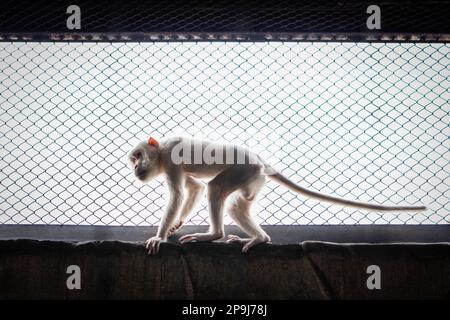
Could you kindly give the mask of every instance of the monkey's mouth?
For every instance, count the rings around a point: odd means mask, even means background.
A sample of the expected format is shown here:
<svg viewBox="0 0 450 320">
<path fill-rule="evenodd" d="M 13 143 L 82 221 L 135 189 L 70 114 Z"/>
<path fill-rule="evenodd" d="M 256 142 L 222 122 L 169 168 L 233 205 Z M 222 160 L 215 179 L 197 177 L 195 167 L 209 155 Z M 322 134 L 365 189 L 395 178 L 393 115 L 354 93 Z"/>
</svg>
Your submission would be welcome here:
<svg viewBox="0 0 450 320">
<path fill-rule="evenodd" d="M 135 170 L 135 172 L 134 172 L 136 177 L 140 180 L 145 180 L 146 176 L 147 176 L 147 172 L 145 171 L 139 170 Z"/>
</svg>

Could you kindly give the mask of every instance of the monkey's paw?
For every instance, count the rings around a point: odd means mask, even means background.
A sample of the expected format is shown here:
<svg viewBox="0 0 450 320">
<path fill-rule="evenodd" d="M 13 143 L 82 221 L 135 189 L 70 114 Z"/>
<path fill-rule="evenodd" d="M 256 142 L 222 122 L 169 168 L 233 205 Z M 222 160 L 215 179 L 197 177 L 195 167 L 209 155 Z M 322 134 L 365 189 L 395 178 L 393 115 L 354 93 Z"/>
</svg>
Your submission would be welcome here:
<svg viewBox="0 0 450 320">
<path fill-rule="evenodd" d="M 146 249 L 148 250 L 148 254 L 151 255 L 158 253 L 160 245 L 161 241 L 162 243 L 162 238 L 156 236 L 151 238 L 146 241 Z"/>
<path fill-rule="evenodd" d="M 197 233 L 193 234 L 189 234 L 182 236 L 179 240 L 179 242 L 183 244 L 185 243 L 192 242 L 213 241 L 222 238 L 222 235 L 213 233 Z"/>
<path fill-rule="evenodd" d="M 177 224 L 170 229 L 168 235 L 169 237 L 173 235 L 180 230 L 183 225 L 184 222 L 183 221 L 179 221 Z"/>
</svg>

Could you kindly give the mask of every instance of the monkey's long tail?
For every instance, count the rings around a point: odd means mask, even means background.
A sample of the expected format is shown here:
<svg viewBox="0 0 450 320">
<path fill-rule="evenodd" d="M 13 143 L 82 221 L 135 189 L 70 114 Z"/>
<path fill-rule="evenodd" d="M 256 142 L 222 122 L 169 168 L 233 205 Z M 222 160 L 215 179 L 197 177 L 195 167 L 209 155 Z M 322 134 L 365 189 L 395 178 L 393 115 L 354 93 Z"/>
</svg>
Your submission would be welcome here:
<svg viewBox="0 0 450 320">
<path fill-rule="evenodd" d="M 285 186 L 293 191 L 311 198 L 335 204 L 339 204 L 348 207 L 363 209 L 367 209 L 377 211 L 422 211 L 428 208 L 425 206 L 387 206 L 383 205 L 360 202 L 348 200 L 331 196 L 313 191 L 309 190 L 298 185 L 280 173 L 276 173 L 268 176 L 272 179 Z"/>
</svg>

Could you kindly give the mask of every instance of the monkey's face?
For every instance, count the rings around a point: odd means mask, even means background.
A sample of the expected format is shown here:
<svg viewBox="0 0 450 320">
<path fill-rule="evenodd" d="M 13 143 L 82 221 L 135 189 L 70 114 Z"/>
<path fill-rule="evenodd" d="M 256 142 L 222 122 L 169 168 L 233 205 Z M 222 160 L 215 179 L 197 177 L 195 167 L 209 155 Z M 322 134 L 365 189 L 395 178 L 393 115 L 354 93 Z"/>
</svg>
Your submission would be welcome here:
<svg viewBox="0 0 450 320">
<path fill-rule="evenodd" d="M 139 144 L 136 148 L 131 151 L 128 158 L 130 168 L 132 169 L 137 179 L 143 182 L 148 182 L 154 177 L 160 173 L 159 153 L 158 149 L 144 142 Z"/>
</svg>

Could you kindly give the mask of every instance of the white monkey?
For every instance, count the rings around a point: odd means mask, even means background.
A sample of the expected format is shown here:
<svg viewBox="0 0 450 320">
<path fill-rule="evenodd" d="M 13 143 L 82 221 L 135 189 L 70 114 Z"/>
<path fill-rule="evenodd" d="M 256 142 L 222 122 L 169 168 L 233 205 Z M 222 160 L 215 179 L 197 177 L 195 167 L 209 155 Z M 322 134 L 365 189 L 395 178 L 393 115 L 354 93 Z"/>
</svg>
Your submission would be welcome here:
<svg viewBox="0 0 450 320">
<path fill-rule="evenodd" d="M 270 238 L 260 226 L 255 222 L 250 214 L 250 208 L 257 194 L 263 186 L 267 177 L 302 195 L 312 198 L 349 207 L 379 211 L 419 211 L 426 210 L 426 206 L 388 206 L 358 202 L 330 196 L 306 189 L 293 182 L 275 170 L 257 155 L 246 149 L 238 146 L 216 144 L 211 142 L 184 138 L 174 138 L 165 140 L 159 143 L 151 137 L 147 142 L 140 143 L 129 155 L 129 163 L 136 177 L 143 182 L 147 182 L 159 174 L 165 174 L 170 194 L 169 203 L 160 223 L 156 236 L 147 240 L 146 245 L 149 254 L 154 254 L 158 252 L 160 243 L 167 241 L 168 237 L 180 229 L 189 214 L 197 204 L 204 192 L 205 186 L 199 179 L 208 178 L 207 191 L 209 209 L 210 227 L 208 233 L 198 233 L 185 235 L 178 240 L 182 243 L 194 241 L 213 241 L 224 237 L 223 212 L 226 199 L 229 205 L 228 210 L 229 215 L 244 232 L 250 236 L 244 239 L 234 235 L 229 235 L 227 242 L 237 242 L 244 245 L 242 251 L 246 252 L 249 248 L 259 243 L 270 242 Z"/>
</svg>

